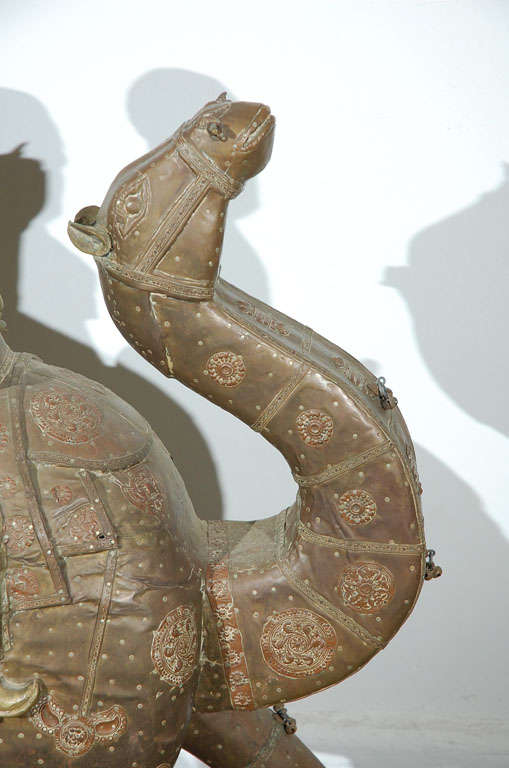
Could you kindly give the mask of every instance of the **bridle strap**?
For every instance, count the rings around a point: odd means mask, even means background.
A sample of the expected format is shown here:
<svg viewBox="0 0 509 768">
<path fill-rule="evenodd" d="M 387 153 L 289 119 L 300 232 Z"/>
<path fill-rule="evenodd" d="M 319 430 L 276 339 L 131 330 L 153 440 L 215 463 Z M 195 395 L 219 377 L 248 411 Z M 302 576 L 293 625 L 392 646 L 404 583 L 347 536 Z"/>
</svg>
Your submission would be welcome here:
<svg viewBox="0 0 509 768">
<path fill-rule="evenodd" d="M 198 280 L 190 278 L 172 275 L 151 275 L 116 262 L 107 256 L 103 257 L 96 256 L 94 258 L 99 268 L 104 268 L 109 274 L 127 284 L 145 291 L 159 293 L 180 299 L 184 298 L 190 300 L 198 301 L 211 300 L 214 294 L 215 281 Z"/>
<path fill-rule="evenodd" d="M 222 194 L 227 199 L 231 199 L 239 195 L 243 188 L 243 184 L 230 177 L 227 173 L 223 171 L 208 157 L 203 153 L 191 142 L 185 139 L 183 135 L 179 135 L 177 142 L 177 152 L 193 171 L 197 176 L 201 176 L 208 180 L 209 184 Z"/>
<path fill-rule="evenodd" d="M 195 175 L 194 179 L 181 193 L 160 220 L 144 252 L 133 266 L 136 272 L 144 274 L 152 273 L 161 259 L 175 241 L 211 187 L 223 195 L 226 199 L 230 199 L 239 194 L 242 189 L 242 184 L 231 178 L 202 153 L 190 142 L 180 135 L 177 141 L 177 152 L 182 159 L 191 169 Z M 168 274 L 168 279 L 172 280 L 180 278 Z"/>
</svg>

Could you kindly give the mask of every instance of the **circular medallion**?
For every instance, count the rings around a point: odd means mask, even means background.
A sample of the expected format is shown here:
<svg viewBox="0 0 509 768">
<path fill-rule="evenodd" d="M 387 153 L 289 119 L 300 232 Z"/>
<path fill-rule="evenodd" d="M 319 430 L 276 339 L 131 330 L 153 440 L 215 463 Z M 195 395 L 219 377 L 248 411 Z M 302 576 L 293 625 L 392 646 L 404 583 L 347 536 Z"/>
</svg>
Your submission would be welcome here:
<svg viewBox="0 0 509 768">
<path fill-rule="evenodd" d="M 102 423 L 102 415 L 98 408 L 78 393 L 73 391 L 45 390 L 34 394 L 30 403 L 30 412 L 36 424 L 44 435 L 58 441 L 72 445 L 76 445 L 90 442 L 99 434 Z"/>
<path fill-rule="evenodd" d="M 341 517 L 348 525 L 360 525 L 365 526 L 372 522 L 376 515 L 377 507 L 376 503 L 372 496 L 366 491 L 358 489 L 352 489 L 342 494 L 338 502 L 338 510 Z"/>
<path fill-rule="evenodd" d="M 197 665 L 198 635 L 194 611 L 191 607 L 181 606 L 169 612 L 161 622 L 154 634 L 151 652 L 151 657 L 155 667 L 161 679 L 173 686 L 181 686 L 191 677 Z"/>
<path fill-rule="evenodd" d="M 0 423 L 0 452 L 3 452 L 7 447 L 9 440 L 9 434 L 6 425 Z"/>
<path fill-rule="evenodd" d="M 302 412 L 296 419 L 296 423 L 299 434 L 303 441 L 309 446 L 317 448 L 326 444 L 332 436 L 333 432 L 333 419 L 327 414 L 321 411 L 315 409 L 311 409 Z"/>
<path fill-rule="evenodd" d="M 9 476 L 0 476 L 0 498 L 7 498 L 11 496 L 15 493 L 17 489 L 17 485 L 16 480 Z"/>
<path fill-rule="evenodd" d="M 70 503 L 72 499 L 73 495 L 71 490 L 68 486 L 64 485 L 57 485 L 51 488 L 51 493 L 56 502 L 61 505 L 64 506 Z"/>
<path fill-rule="evenodd" d="M 36 576 L 27 569 L 22 567 L 10 569 L 6 572 L 6 584 L 10 596 L 19 599 L 37 597 L 39 590 L 39 585 Z"/>
<path fill-rule="evenodd" d="M 15 556 L 20 554 L 31 547 L 35 539 L 35 534 L 32 522 L 28 517 L 20 515 L 15 515 L 7 521 L 5 530 L 7 537 L 7 546 L 9 554 Z"/>
<path fill-rule="evenodd" d="M 59 727 L 55 733 L 55 747 L 70 757 L 77 757 L 82 755 L 89 751 L 94 742 L 94 730 L 88 722 L 83 718 L 75 717 L 71 715 L 65 717 L 63 724 Z"/>
<path fill-rule="evenodd" d="M 164 498 L 154 474 L 146 464 L 141 464 L 126 471 L 127 482 L 122 484 L 122 490 L 130 502 L 137 508 L 144 512 L 160 517 L 164 509 Z"/>
<path fill-rule="evenodd" d="M 268 617 L 263 627 L 260 643 L 263 656 L 266 663 L 271 669 L 280 675 L 295 679 L 311 676 L 324 670 L 330 663 L 334 656 L 337 645 L 337 639 L 334 629 L 330 623 L 320 616 L 307 609 L 290 609 Z"/>
<path fill-rule="evenodd" d="M 221 351 L 212 355 L 207 361 L 206 370 L 209 376 L 222 386 L 229 387 L 234 387 L 240 384 L 243 380 L 246 374 L 246 367 L 242 356 L 229 351 Z"/>
<path fill-rule="evenodd" d="M 346 567 L 340 580 L 339 586 L 344 603 L 351 608 L 359 613 L 368 614 L 374 613 L 387 605 L 393 597 L 395 590 L 395 578 L 389 569 L 375 562 L 361 562 Z"/>
</svg>

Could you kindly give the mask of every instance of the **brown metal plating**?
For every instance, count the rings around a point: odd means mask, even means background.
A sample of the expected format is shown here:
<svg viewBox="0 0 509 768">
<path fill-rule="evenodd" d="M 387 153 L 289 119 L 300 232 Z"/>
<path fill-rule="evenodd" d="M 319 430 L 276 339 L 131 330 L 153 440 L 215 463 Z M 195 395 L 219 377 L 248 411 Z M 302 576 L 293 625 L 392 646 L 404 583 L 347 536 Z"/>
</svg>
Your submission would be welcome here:
<svg viewBox="0 0 509 768">
<path fill-rule="evenodd" d="M 169 140 L 119 173 L 88 231 L 89 245 L 80 248 L 96 254 L 96 241 L 110 238 L 110 253 L 96 257 L 106 302 L 116 325 L 136 350 L 166 375 L 172 376 L 244 421 L 273 444 L 286 459 L 299 486 L 296 503 L 276 517 L 251 523 L 215 523 L 215 537 L 222 540 L 220 556 L 209 554 L 208 591 L 210 606 L 205 615 L 206 645 L 196 703 L 202 711 L 262 706 L 303 696 L 345 679 L 385 646 L 411 611 L 423 581 L 425 544 L 413 445 L 393 396 L 382 397 L 375 377 L 350 355 L 303 326 L 217 277 L 228 202 L 248 179 L 264 168 L 271 155 L 275 121 L 266 105 L 229 101 L 222 96 L 180 127 Z M 146 191 L 143 216 L 126 236 L 119 237 L 114 220 L 128 189 L 142 179 Z M 231 696 L 232 671 L 239 659 L 226 644 L 221 609 L 236 617 L 228 632 L 239 639 L 246 668 L 241 675 L 251 694 L 237 703 Z M 284 673 L 299 661 L 285 649 L 302 649 L 303 662 L 298 676 Z M 268 643 L 268 632 L 279 616 L 281 621 L 274 643 Z M 72 239 L 79 240 L 71 222 L 68 229 Z"/>
<path fill-rule="evenodd" d="M 196 517 L 173 463 L 151 430 L 129 407 L 94 383 L 6 349 L 2 351 L 0 501 L 5 530 L 15 530 L 13 545 L 2 548 L 2 632 L 4 676 L 18 683 L 41 675 L 39 704 L 22 712 L 23 689 L 19 687 L 17 714 L 1 723 L 0 757 L 9 765 L 24 765 L 36 757 L 52 768 L 66 768 L 71 757 L 87 768 L 138 764 L 147 768 L 172 766 L 187 729 L 190 746 L 191 706 L 204 713 L 254 709 L 295 699 L 345 679 L 385 646 L 412 610 L 424 577 L 425 545 L 414 450 L 395 400 L 381 401 L 374 376 L 346 352 L 217 277 L 228 201 L 270 160 L 275 122 L 266 105 L 227 101 L 224 96 L 206 105 L 168 141 L 119 173 L 100 209 L 87 207 L 68 228 L 74 244 L 96 257 L 106 302 L 116 325 L 136 350 L 167 376 L 171 375 L 250 425 L 283 454 L 299 487 L 295 504 L 275 516 L 249 523 L 201 523 Z M 247 765 L 276 765 L 278 731 L 271 729 L 263 744 L 253 744 Z M 227 715 L 254 724 L 259 714 L 243 711 Z M 2 682 L 0 696 L 10 701 L 13 688 Z M 211 751 L 208 735 L 199 743 L 204 752 Z M 221 756 L 210 754 L 210 764 L 221 766 Z M 32 530 L 16 518 L 28 517 Z"/>
</svg>

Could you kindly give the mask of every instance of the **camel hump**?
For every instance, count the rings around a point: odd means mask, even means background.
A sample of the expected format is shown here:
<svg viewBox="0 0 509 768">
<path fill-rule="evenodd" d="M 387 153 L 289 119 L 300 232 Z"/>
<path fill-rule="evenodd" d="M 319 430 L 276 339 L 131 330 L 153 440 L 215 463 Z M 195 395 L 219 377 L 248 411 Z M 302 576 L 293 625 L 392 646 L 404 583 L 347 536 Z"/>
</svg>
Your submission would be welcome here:
<svg viewBox="0 0 509 768">
<path fill-rule="evenodd" d="M 153 440 L 153 433 L 147 422 L 129 405 L 106 388 L 78 374 L 44 363 L 36 358 L 23 355 L 11 385 L 2 391 L 2 395 L 16 401 L 24 415 L 26 444 L 25 449 L 29 458 L 35 462 L 105 471 L 120 469 L 142 460 L 148 452 Z"/>
</svg>

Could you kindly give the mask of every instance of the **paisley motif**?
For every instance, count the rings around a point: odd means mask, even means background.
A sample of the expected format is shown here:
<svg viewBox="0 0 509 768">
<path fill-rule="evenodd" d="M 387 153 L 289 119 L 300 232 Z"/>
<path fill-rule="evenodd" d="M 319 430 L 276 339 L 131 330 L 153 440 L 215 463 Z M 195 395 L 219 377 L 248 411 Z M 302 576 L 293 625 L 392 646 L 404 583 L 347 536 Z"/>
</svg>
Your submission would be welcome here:
<svg viewBox="0 0 509 768">
<path fill-rule="evenodd" d="M 349 525 L 367 525 L 373 521 L 376 515 L 377 507 L 375 500 L 369 493 L 361 489 L 352 489 L 342 494 L 338 502 L 338 511 L 342 519 Z"/>
<path fill-rule="evenodd" d="M 68 714 L 58 705 L 51 695 L 40 700 L 31 711 L 30 720 L 37 729 L 49 735 L 53 736 L 56 748 L 70 758 L 80 757 L 88 752 L 95 743 L 109 743 L 117 739 L 126 731 L 127 723 L 127 717 L 124 709 L 120 705 L 115 705 L 105 710 L 88 715 Z"/>
<path fill-rule="evenodd" d="M 113 210 L 113 224 L 117 233 L 121 238 L 125 238 L 133 229 L 136 225 L 140 223 L 146 214 L 150 200 L 150 184 L 146 175 L 139 175 L 132 180 L 132 182 L 120 188 Z"/>
<path fill-rule="evenodd" d="M 339 586 L 342 598 L 345 604 L 352 609 L 363 614 L 372 614 L 385 607 L 393 597 L 395 590 L 395 580 L 391 571 L 386 567 L 374 562 L 360 562 L 355 565 L 351 565 L 346 567 L 340 580 Z"/>
<path fill-rule="evenodd" d="M 52 389 L 36 392 L 30 402 L 30 412 L 35 423 L 44 435 L 60 442 L 72 445 L 78 445 L 92 441 L 99 434 L 102 424 L 102 415 L 98 408 L 77 392 Z"/>
<path fill-rule="evenodd" d="M 127 470 L 125 474 L 127 478 L 127 482 L 121 482 L 122 491 L 128 500 L 137 508 L 142 511 L 160 518 L 164 509 L 164 498 L 159 486 L 158 482 L 151 470 L 146 464 L 140 464 Z"/>
<path fill-rule="evenodd" d="M 7 547 L 9 555 L 16 556 L 21 554 L 32 546 L 35 539 L 35 534 L 33 525 L 29 517 L 21 515 L 16 515 L 8 519 L 5 528 L 7 539 Z"/>
<path fill-rule="evenodd" d="M 229 351 L 221 351 L 215 353 L 208 359 L 206 367 L 206 373 L 219 384 L 226 387 L 234 387 L 239 385 L 245 377 L 246 373 L 246 367 L 242 356 Z"/>
<path fill-rule="evenodd" d="M 332 662 L 337 646 L 337 639 L 333 626 L 326 620 L 308 609 L 289 609 L 282 612 L 269 616 L 263 627 L 260 643 L 263 656 L 266 663 L 277 674 L 294 679 L 312 676 L 322 671 Z"/>
<path fill-rule="evenodd" d="M 326 444 L 332 436 L 333 432 L 333 420 L 329 415 L 321 411 L 315 409 L 311 409 L 302 412 L 296 419 L 296 425 L 301 438 L 309 447 L 319 448 Z"/>
<path fill-rule="evenodd" d="M 154 634 L 151 651 L 151 657 L 155 667 L 161 679 L 172 686 L 181 686 L 192 676 L 197 664 L 198 642 L 198 634 L 194 610 L 187 606 L 179 606 L 164 617 Z"/>
</svg>

